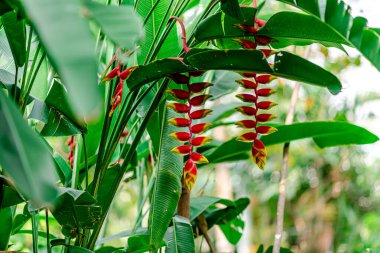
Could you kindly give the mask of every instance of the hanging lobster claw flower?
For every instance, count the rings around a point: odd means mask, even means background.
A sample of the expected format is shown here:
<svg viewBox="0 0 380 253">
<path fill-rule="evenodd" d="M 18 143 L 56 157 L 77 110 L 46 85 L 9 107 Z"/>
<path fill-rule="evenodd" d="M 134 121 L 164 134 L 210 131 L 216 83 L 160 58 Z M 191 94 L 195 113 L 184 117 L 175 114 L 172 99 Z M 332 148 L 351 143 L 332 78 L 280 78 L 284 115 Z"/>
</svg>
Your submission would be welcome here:
<svg viewBox="0 0 380 253">
<path fill-rule="evenodd" d="M 272 75 L 260 75 L 259 77 L 258 75 L 256 79 L 258 83 L 262 84 L 266 84 L 276 79 L 276 77 Z"/>
<path fill-rule="evenodd" d="M 255 103 L 257 101 L 257 97 L 255 95 L 249 94 L 238 94 L 235 96 L 244 102 Z"/>
<path fill-rule="evenodd" d="M 269 126 L 259 126 L 256 128 L 256 132 L 259 134 L 265 135 L 266 134 L 270 134 L 277 131 L 277 129 L 273 127 Z"/>
<path fill-rule="evenodd" d="M 191 172 L 191 171 L 196 164 L 190 159 L 185 163 L 184 169 L 184 173 L 185 175 L 190 172 Z"/>
<path fill-rule="evenodd" d="M 262 154 L 263 153 L 258 153 L 258 154 L 255 158 L 256 163 L 258 167 L 262 170 L 264 170 L 266 163 L 266 155 Z"/>
<path fill-rule="evenodd" d="M 246 78 L 254 78 L 258 75 L 256 73 L 250 72 L 245 72 L 241 73 L 242 76 Z"/>
<path fill-rule="evenodd" d="M 180 103 L 171 103 L 167 105 L 167 107 L 172 109 L 176 111 L 178 113 L 188 113 L 190 111 L 190 107 L 188 105 Z"/>
<path fill-rule="evenodd" d="M 246 49 L 255 49 L 257 48 L 257 44 L 254 42 L 250 40 L 242 39 L 232 39 L 235 41 L 243 48 Z"/>
<path fill-rule="evenodd" d="M 253 26 L 244 24 L 236 24 L 233 26 L 243 31 L 248 34 L 255 34 L 257 32 L 258 28 L 258 26 L 257 25 Z"/>
<path fill-rule="evenodd" d="M 200 124 L 196 124 L 192 126 L 191 127 L 190 129 L 193 134 L 199 134 L 204 132 L 212 125 L 209 123 L 198 123 Z"/>
<path fill-rule="evenodd" d="M 235 124 L 243 128 L 248 129 L 256 128 L 257 124 L 256 121 L 252 120 L 242 120 L 235 123 Z"/>
<path fill-rule="evenodd" d="M 265 146 L 261 140 L 259 139 L 255 139 L 254 141 L 253 148 L 257 150 L 258 153 L 263 153 L 261 154 L 267 155 L 267 152 Z"/>
<path fill-rule="evenodd" d="M 243 134 L 238 137 L 237 138 L 238 141 L 247 142 L 253 142 L 257 137 L 257 133 L 249 132 L 244 134 Z"/>
<path fill-rule="evenodd" d="M 180 127 L 186 127 L 190 126 L 191 122 L 189 119 L 183 118 L 172 118 L 168 120 L 170 124 Z"/>
<path fill-rule="evenodd" d="M 200 106 L 204 104 L 210 97 L 213 97 L 210 95 L 200 95 L 198 96 L 192 97 L 189 102 L 191 106 Z"/>
<path fill-rule="evenodd" d="M 205 136 L 201 136 L 193 138 L 190 142 L 191 145 L 197 147 L 202 146 L 210 142 L 212 138 Z"/>
<path fill-rule="evenodd" d="M 256 114 L 257 110 L 257 109 L 254 108 L 249 106 L 238 106 L 240 107 L 236 107 L 235 109 L 244 115 L 250 116 L 254 116 Z"/>
<path fill-rule="evenodd" d="M 188 75 L 180 74 L 172 74 L 168 76 L 176 83 L 179 84 L 187 84 L 189 82 L 190 78 Z"/>
<path fill-rule="evenodd" d="M 259 114 L 255 116 L 257 117 L 256 118 L 257 122 L 267 122 L 275 118 L 276 116 L 272 114 Z"/>
<path fill-rule="evenodd" d="M 256 20 L 256 24 L 260 27 L 264 26 L 265 25 L 267 21 L 258 19 Z"/>
<path fill-rule="evenodd" d="M 257 95 L 263 97 L 267 97 L 277 92 L 276 91 L 276 90 L 269 88 L 263 88 L 265 89 L 261 89 L 257 90 Z"/>
<path fill-rule="evenodd" d="M 190 116 L 191 119 L 200 119 L 205 117 L 211 113 L 213 111 L 209 109 L 200 109 L 202 110 L 197 110 L 191 113 Z"/>
<path fill-rule="evenodd" d="M 260 49 L 260 50 L 264 55 L 266 58 L 275 53 L 276 51 L 269 49 Z"/>
<path fill-rule="evenodd" d="M 206 163 L 208 163 L 208 161 L 206 157 L 201 154 L 197 152 L 192 152 L 190 155 L 190 159 L 195 163 L 201 164 Z"/>
<path fill-rule="evenodd" d="M 190 97 L 190 93 L 187 91 L 186 91 L 179 89 L 170 89 L 172 90 L 167 90 L 167 92 L 171 94 L 176 98 L 180 100 L 186 100 Z"/>
<path fill-rule="evenodd" d="M 261 101 L 263 102 L 259 102 L 257 105 L 258 110 L 259 109 L 266 110 L 270 109 L 278 104 L 273 102 L 267 101 Z"/>
<path fill-rule="evenodd" d="M 187 145 L 181 145 L 183 146 L 179 146 L 172 149 L 171 151 L 180 155 L 186 155 L 190 154 L 192 147 Z"/>
<path fill-rule="evenodd" d="M 199 77 L 203 75 L 206 71 L 196 70 L 197 71 L 193 71 L 189 72 L 189 75 L 193 77 Z"/>
<path fill-rule="evenodd" d="M 103 80 L 104 81 L 108 81 L 116 77 L 117 77 L 117 75 L 120 69 L 119 67 L 116 67 L 110 71 Z"/>
<path fill-rule="evenodd" d="M 255 82 L 251 80 L 245 79 L 239 79 L 234 81 L 236 82 L 242 86 L 243 87 L 247 89 L 256 89 L 258 84 Z"/>
<path fill-rule="evenodd" d="M 138 66 L 135 66 L 128 68 L 119 74 L 119 78 L 123 80 L 126 80 L 130 75 Z"/>
<path fill-rule="evenodd" d="M 195 164 L 190 171 L 188 173 L 184 174 L 185 181 L 186 185 L 190 191 L 192 189 L 196 181 L 197 177 L 197 168 Z"/>
<path fill-rule="evenodd" d="M 179 141 L 184 142 L 189 141 L 192 135 L 190 133 L 186 132 L 174 132 L 169 135 Z"/>
<path fill-rule="evenodd" d="M 189 90 L 193 93 L 198 93 L 203 91 L 207 88 L 213 85 L 212 83 L 206 82 L 197 82 L 199 83 L 194 83 L 190 85 L 189 86 Z"/>
<path fill-rule="evenodd" d="M 260 45 L 264 46 L 268 44 L 277 41 L 274 39 L 266 36 L 262 36 L 254 34 L 255 42 L 259 45 Z"/>
</svg>

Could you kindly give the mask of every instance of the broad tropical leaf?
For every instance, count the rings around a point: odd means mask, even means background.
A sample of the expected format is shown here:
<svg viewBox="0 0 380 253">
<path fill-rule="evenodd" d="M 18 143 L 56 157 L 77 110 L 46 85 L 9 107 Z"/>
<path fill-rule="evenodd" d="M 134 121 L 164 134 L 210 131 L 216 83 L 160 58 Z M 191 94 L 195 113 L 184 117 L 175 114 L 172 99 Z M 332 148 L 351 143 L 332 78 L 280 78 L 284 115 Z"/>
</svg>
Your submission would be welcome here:
<svg viewBox="0 0 380 253">
<path fill-rule="evenodd" d="M 0 209 L 0 223 L 2 227 L 0 231 L 0 250 L 6 251 L 8 249 L 8 245 L 12 230 L 13 220 L 13 212 L 11 207 L 7 207 L 7 208 Z"/>
<path fill-rule="evenodd" d="M 10 176 L 15 183 L 17 188 L 26 196 L 35 201 L 44 202 L 51 202 L 56 196 L 54 165 L 48 148 L 39 135 L 30 128 L 24 120 L 16 107 L 4 93 L 0 88 L 0 164 L 5 172 Z"/>
<path fill-rule="evenodd" d="M 68 90 L 71 95 L 70 98 L 76 111 L 94 116 L 98 115 L 99 111 L 98 104 L 100 100 L 100 96 L 97 89 L 97 66 L 95 54 L 95 45 L 88 25 L 80 12 L 82 8 L 78 0 L 58 0 L 54 1 L 44 0 L 22 0 L 21 2 L 37 33 L 46 51 L 50 61 L 57 71 Z M 69 41 L 73 43 L 66 43 Z"/>
<path fill-rule="evenodd" d="M 170 151 L 180 143 L 170 136 L 169 136 L 172 132 L 176 132 L 176 128 L 168 123 L 168 120 L 177 116 L 170 110 L 165 110 L 162 124 L 161 139 L 162 139 L 157 163 L 157 167 L 154 172 L 156 180 L 153 190 L 153 195 L 151 199 L 151 204 L 149 218 L 149 240 L 151 245 L 155 248 L 159 247 L 176 209 L 181 193 L 181 179 L 183 171 L 183 158 Z"/>
<path fill-rule="evenodd" d="M 275 125 L 278 131 L 269 135 L 261 137 L 261 139 L 266 146 L 288 142 L 308 138 L 312 138 L 319 147 L 322 148 L 346 145 L 365 144 L 369 144 L 378 141 L 378 137 L 364 128 L 346 122 L 323 121 L 319 122 L 312 122 L 296 123 L 289 125 Z M 247 154 L 251 147 L 251 143 L 241 143 L 234 138 L 211 150 L 206 153 L 210 163 L 214 163 L 246 159 L 248 156 Z"/>
<path fill-rule="evenodd" d="M 193 232 L 190 222 L 190 220 L 184 217 L 180 216 L 174 216 L 172 222 L 173 226 L 169 227 L 166 238 L 167 243 L 166 252 L 171 253 L 190 253 L 195 252 L 195 247 L 194 243 Z"/>
</svg>

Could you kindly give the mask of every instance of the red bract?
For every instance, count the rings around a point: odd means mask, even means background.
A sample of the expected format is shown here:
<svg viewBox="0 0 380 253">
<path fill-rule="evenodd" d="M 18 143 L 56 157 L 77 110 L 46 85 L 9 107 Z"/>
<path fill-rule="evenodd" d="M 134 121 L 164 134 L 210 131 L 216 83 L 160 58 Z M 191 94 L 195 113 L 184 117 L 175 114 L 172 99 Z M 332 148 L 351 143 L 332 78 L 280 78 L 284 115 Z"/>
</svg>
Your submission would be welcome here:
<svg viewBox="0 0 380 253">
<path fill-rule="evenodd" d="M 212 95 L 200 95 L 198 96 L 193 97 L 189 100 L 189 104 L 192 106 L 200 106 L 204 104 L 211 96 Z"/>
<path fill-rule="evenodd" d="M 251 120 L 242 120 L 237 122 L 236 121 L 236 125 L 237 125 L 243 128 L 247 129 L 256 128 L 257 123 L 255 122 L 257 121 Z"/>
<path fill-rule="evenodd" d="M 255 95 L 249 94 L 237 94 L 236 97 L 237 97 L 244 102 L 248 102 L 253 103 L 257 101 L 257 97 Z"/>
<path fill-rule="evenodd" d="M 190 85 L 189 86 L 189 90 L 193 93 L 198 93 L 203 91 L 208 87 L 212 86 L 214 84 L 207 82 L 197 82 L 199 83 L 194 83 Z"/>
<path fill-rule="evenodd" d="M 190 93 L 187 91 L 186 91 L 179 89 L 171 89 L 173 90 L 168 90 L 168 93 L 172 94 L 174 97 L 180 100 L 186 100 L 190 97 Z"/>
<path fill-rule="evenodd" d="M 202 109 L 194 111 L 189 115 L 191 119 L 200 119 L 205 117 L 212 112 L 212 110 L 206 109 Z"/>
<path fill-rule="evenodd" d="M 169 103 L 171 104 L 166 105 L 170 108 L 174 110 L 178 113 L 186 113 L 190 111 L 190 107 L 188 105 L 179 103 Z"/>
<path fill-rule="evenodd" d="M 249 106 L 239 106 L 241 107 L 236 107 L 235 109 L 243 114 L 248 116 L 252 116 L 256 115 L 257 109 L 254 108 Z"/>
<path fill-rule="evenodd" d="M 118 75 L 119 69 L 120 71 L 119 67 L 117 67 L 115 68 L 108 73 L 105 79 L 105 81 L 106 81 L 110 80 L 114 78 Z"/>
<path fill-rule="evenodd" d="M 235 41 L 239 44 L 240 44 L 242 48 L 247 49 L 255 49 L 257 48 L 257 44 L 252 41 L 244 39 L 234 39 L 234 41 Z"/>
<path fill-rule="evenodd" d="M 249 132 L 247 133 L 246 133 L 242 135 L 240 135 L 237 139 L 237 140 L 245 142 L 250 142 L 254 141 L 257 137 L 257 133 Z"/>
<path fill-rule="evenodd" d="M 256 79 L 258 83 L 262 84 L 266 84 L 270 82 L 275 79 L 276 79 L 276 77 L 272 75 L 261 75 L 256 78 L 258 79 Z"/>
<path fill-rule="evenodd" d="M 269 88 L 263 88 L 265 89 L 261 89 L 257 90 L 257 95 L 263 97 L 267 97 L 277 92 L 273 89 Z"/>
<path fill-rule="evenodd" d="M 192 149 L 192 147 L 187 145 L 183 145 L 172 149 L 171 151 L 177 153 L 181 155 L 186 155 L 190 153 Z"/>
<path fill-rule="evenodd" d="M 173 119 L 169 119 L 169 123 L 170 123 L 176 126 L 181 127 L 186 127 L 190 126 L 191 123 L 189 119 L 183 118 L 171 118 Z"/>
<path fill-rule="evenodd" d="M 240 79 L 235 81 L 244 87 L 244 88 L 249 89 L 256 89 L 258 84 L 257 83 L 257 82 L 247 79 Z M 248 73 L 243 73 L 246 75 L 248 75 Z M 255 74 L 254 74 L 255 76 L 257 75 Z"/>
<path fill-rule="evenodd" d="M 190 140 L 191 136 L 191 134 L 187 132 L 176 132 L 169 135 L 171 136 L 178 140 L 179 141 L 185 142 Z"/>
<path fill-rule="evenodd" d="M 191 126 L 190 131 L 194 134 L 199 134 L 204 132 L 212 125 L 209 123 L 201 123 Z"/>
<path fill-rule="evenodd" d="M 123 80 L 126 80 L 130 75 L 137 67 L 138 66 L 135 66 L 131 67 L 125 70 L 119 74 L 119 78 Z"/>
<path fill-rule="evenodd" d="M 72 169 L 73 167 L 74 158 L 75 146 L 74 137 L 76 136 L 72 135 L 68 140 L 66 143 L 69 147 L 70 150 L 69 153 L 68 159 L 70 168 Z"/>
<path fill-rule="evenodd" d="M 258 109 L 267 110 L 277 105 L 278 104 L 273 102 L 267 101 L 263 101 L 258 103 L 257 102 L 257 107 Z"/>
<path fill-rule="evenodd" d="M 191 145 L 196 146 L 194 147 L 202 146 L 210 142 L 212 138 L 204 136 L 200 136 L 195 138 L 194 138 L 190 141 Z"/>
<path fill-rule="evenodd" d="M 268 57 L 274 53 L 275 53 L 275 51 L 270 49 L 260 49 L 260 51 L 265 55 L 263 56 Z"/>
</svg>

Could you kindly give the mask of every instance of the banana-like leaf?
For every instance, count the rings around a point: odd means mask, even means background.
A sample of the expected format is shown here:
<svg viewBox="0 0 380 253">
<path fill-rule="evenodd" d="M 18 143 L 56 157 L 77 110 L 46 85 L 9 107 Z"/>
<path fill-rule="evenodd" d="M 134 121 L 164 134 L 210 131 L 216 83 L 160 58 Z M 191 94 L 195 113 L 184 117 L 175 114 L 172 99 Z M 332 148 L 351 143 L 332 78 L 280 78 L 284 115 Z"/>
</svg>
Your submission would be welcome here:
<svg viewBox="0 0 380 253">
<path fill-rule="evenodd" d="M 3 185 L 2 188 L 3 186 L 2 192 L 3 196 L 2 200 L 0 204 L 0 209 L 8 207 L 19 204 L 25 201 L 20 195 L 17 191 L 17 190 L 10 186 Z M 0 191 L 1 193 L 1 189 Z"/>
<path fill-rule="evenodd" d="M 378 137 L 364 128 L 345 122 L 322 121 L 318 122 L 312 122 L 296 123 L 289 125 L 284 125 L 274 126 L 279 130 L 276 132 L 261 138 L 266 146 L 277 144 L 284 143 L 307 138 L 313 138 L 318 147 L 322 148 L 347 145 L 356 145 L 369 144 L 379 141 Z M 205 153 L 210 163 L 214 163 L 238 160 L 247 159 L 248 157 L 248 153 L 251 149 L 252 143 L 241 143 L 234 138 L 213 149 L 210 150 Z"/>
<path fill-rule="evenodd" d="M 13 212 L 11 207 L 7 207 L 7 208 L 0 209 L 0 223 L 2 227 L 0 230 L 0 250 L 5 251 L 8 249 L 8 245 L 12 230 L 13 220 Z"/>
<path fill-rule="evenodd" d="M 334 94 L 338 93 L 341 89 L 341 84 L 338 78 L 334 75 L 320 67 L 298 56 L 282 51 L 278 52 L 275 57 L 275 65 L 272 69 L 259 50 L 198 50 L 192 49 L 185 57 L 184 62 L 177 59 L 166 59 L 155 61 L 146 65 L 140 66 L 132 73 L 127 81 L 128 86 L 132 89 L 136 89 L 147 83 L 175 73 L 180 73 L 197 70 L 226 70 L 244 72 L 267 73 L 286 78 L 316 85 L 328 88 Z"/>
<path fill-rule="evenodd" d="M 300 38 L 310 38 L 311 33 L 315 34 L 311 37 L 320 36 L 331 36 L 330 39 L 335 40 L 335 42 L 349 45 L 356 48 L 380 71 L 380 37 L 376 30 L 368 27 L 366 18 L 360 17 L 352 18 L 350 7 L 340 0 L 333 0 L 321 1 L 323 0 L 307 1 L 277 0 L 299 8 L 313 16 L 307 16 L 297 13 L 291 13 L 287 12 L 282 14 L 280 13 L 274 15 L 262 29 L 259 34 L 276 37 L 275 33 L 278 32 L 281 34 L 293 39 Z M 322 29 L 323 24 L 327 27 Z"/>
<path fill-rule="evenodd" d="M 4 27 L 13 56 L 15 63 L 20 67 L 25 64 L 26 56 L 26 45 L 25 24 L 25 20 L 18 20 L 16 11 L 12 11 L 3 15 L 1 18 L 2 23 Z"/>
<path fill-rule="evenodd" d="M 155 168 L 155 183 L 151 202 L 148 231 L 150 245 L 157 249 L 160 245 L 175 212 L 181 193 L 181 179 L 183 171 L 183 158 L 170 151 L 180 143 L 168 135 L 179 130 L 167 122 L 171 118 L 175 118 L 176 114 L 171 111 L 166 109 L 163 119 L 161 142 L 157 164 L 157 168 Z"/>
<path fill-rule="evenodd" d="M 118 6 L 106 5 L 98 3 L 94 1 L 83 1 L 84 5 L 86 9 L 88 15 L 90 19 L 94 20 L 101 28 L 104 34 L 106 34 L 110 40 L 120 47 L 129 49 L 133 48 L 135 43 L 137 39 L 143 37 L 143 31 L 142 20 L 130 6 Z"/>
<path fill-rule="evenodd" d="M 54 164 L 48 148 L 39 135 L 29 127 L 24 119 L 15 105 L 4 93 L 0 88 L 0 164 L 5 172 L 9 175 L 14 182 L 17 188 L 26 196 L 35 201 L 42 202 L 49 202 L 53 201 L 56 195 L 54 167 Z"/>
<path fill-rule="evenodd" d="M 97 64 L 95 52 L 95 44 L 89 27 L 85 19 L 81 14 L 82 7 L 79 0 L 58 0 L 54 1 L 46 0 L 20 0 L 23 7 L 48 55 L 51 64 L 52 64 L 70 93 L 70 99 L 76 111 L 92 116 L 97 116 L 99 113 L 98 105 L 101 97 L 97 89 Z"/>
<path fill-rule="evenodd" d="M 192 227 L 190 223 L 190 220 L 184 217 L 180 216 L 174 216 L 172 220 L 174 225 L 168 228 L 166 239 L 167 245 L 165 252 L 172 253 L 190 253 L 195 252 L 195 248 Z"/>
</svg>

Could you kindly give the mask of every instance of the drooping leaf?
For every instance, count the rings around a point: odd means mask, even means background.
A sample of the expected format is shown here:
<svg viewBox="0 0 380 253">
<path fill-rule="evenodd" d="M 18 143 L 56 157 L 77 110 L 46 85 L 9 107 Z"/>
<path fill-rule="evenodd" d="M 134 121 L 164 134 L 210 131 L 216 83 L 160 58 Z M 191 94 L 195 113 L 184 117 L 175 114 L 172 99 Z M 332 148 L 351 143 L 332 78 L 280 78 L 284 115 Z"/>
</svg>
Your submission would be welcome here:
<svg viewBox="0 0 380 253">
<path fill-rule="evenodd" d="M 10 176 L 15 183 L 16 187 L 26 196 L 35 201 L 42 202 L 50 202 L 56 197 L 55 178 L 53 170 L 54 165 L 48 149 L 40 136 L 29 127 L 22 117 L 19 111 L 0 88 L 0 164 L 5 172 Z"/>
<path fill-rule="evenodd" d="M 82 1 L 88 13 L 89 18 L 94 20 L 101 28 L 104 34 L 105 34 L 117 45 L 123 48 L 132 49 L 136 40 L 143 36 L 143 31 L 142 20 L 136 13 L 131 6 L 118 6 L 106 5 L 98 3 L 94 1 Z"/>
<path fill-rule="evenodd" d="M 241 9 L 239 5 L 239 1 L 237 0 L 222 0 L 221 3 L 221 10 L 226 14 L 236 19 L 240 20 L 244 20 L 244 17 Z"/>
<path fill-rule="evenodd" d="M 223 199 L 218 197 L 210 196 L 202 196 L 198 197 L 195 197 L 191 198 L 190 205 L 190 220 L 193 221 L 201 214 L 206 210 L 217 203 L 223 204 L 227 206 L 232 205 L 233 205 L 233 202 L 227 199 Z"/>
<path fill-rule="evenodd" d="M 289 142 L 302 139 L 313 138 L 316 144 L 321 148 L 348 145 L 354 145 L 369 144 L 378 141 L 378 137 L 364 128 L 345 122 L 324 121 L 296 123 L 289 125 L 275 125 L 278 131 L 269 135 L 265 136 L 261 138 L 265 145 L 271 145 Z M 211 150 L 208 150 L 206 154 L 210 163 L 214 163 L 245 159 L 249 156 L 247 154 L 251 149 L 252 143 L 241 143 L 234 138 Z"/>
<path fill-rule="evenodd" d="M 161 139 L 162 139 L 157 163 L 157 167 L 154 173 L 156 178 L 150 207 L 148 232 L 149 236 L 149 242 L 154 248 L 158 248 L 162 240 L 174 214 L 181 194 L 181 180 L 183 169 L 183 158 L 170 151 L 180 143 L 168 135 L 178 130 L 167 122 L 171 118 L 175 118 L 176 114 L 166 109 L 162 123 Z"/>
<path fill-rule="evenodd" d="M 172 222 L 173 220 L 173 226 L 169 227 L 166 238 L 167 243 L 166 252 L 171 253 L 190 253 L 195 252 L 195 248 L 192 228 L 190 222 L 190 220 L 184 217 L 180 216 L 174 216 Z"/>
<path fill-rule="evenodd" d="M 1 186 L 3 187 L 2 192 L 3 196 L 2 200 L 0 204 L 0 209 L 13 206 L 21 203 L 25 201 L 20 195 L 17 191 L 17 190 L 10 186 L 5 185 Z M 1 189 L 0 191 L 1 193 Z"/>
<path fill-rule="evenodd" d="M 44 0 L 22 0 L 21 2 L 28 17 L 31 21 L 46 51 L 51 63 L 57 71 L 60 77 L 71 95 L 70 98 L 74 108 L 78 112 L 83 113 L 94 117 L 99 113 L 97 105 L 100 101 L 100 96 L 97 87 L 97 66 L 95 54 L 95 45 L 89 27 L 81 13 L 81 9 L 80 1 L 74 0 L 58 0 L 54 1 Z"/>
<path fill-rule="evenodd" d="M 239 242 L 242 236 L 245 224 L 243 220 L 241 218 L 237 217 L 232 220 L 228 222 L 225 224 L 221 224 L 220 227 L 227 240 L 232 244 L 235 245 Z"/>
<path fill-rule="evenodd" d="M 17 66 L 21 67 L 25 63 L 26 57 L 26 43 L 25 24 L 25 20 L 18 20 L 16 11 L 11 11 L 1 16 L 2 23 L 4 27 L 13 56 L 15 62 Z"/>
<path fill-rule="evenodd" d="M 324 1 L 320 0 L 314 1 L 303 1 L 281 0 L 277 0 L 286 3 L 301 9 L 317 18 L 326 24 L 335 31 L 335 33 L 345 40 L 345 44 L 351 45 L 356 48 L 380 71 L 380 38 L 374 29 L 367 27 L 367 20 L 362 17 L 353 18 L 351 15 L 351 8 L 342 1 L 338 0 L 332 0 Z M 298 25 L 303 26 L 303 18 L 302 14 L 293 13 L 292 15 L 299 21 Z"/>
</svg>

